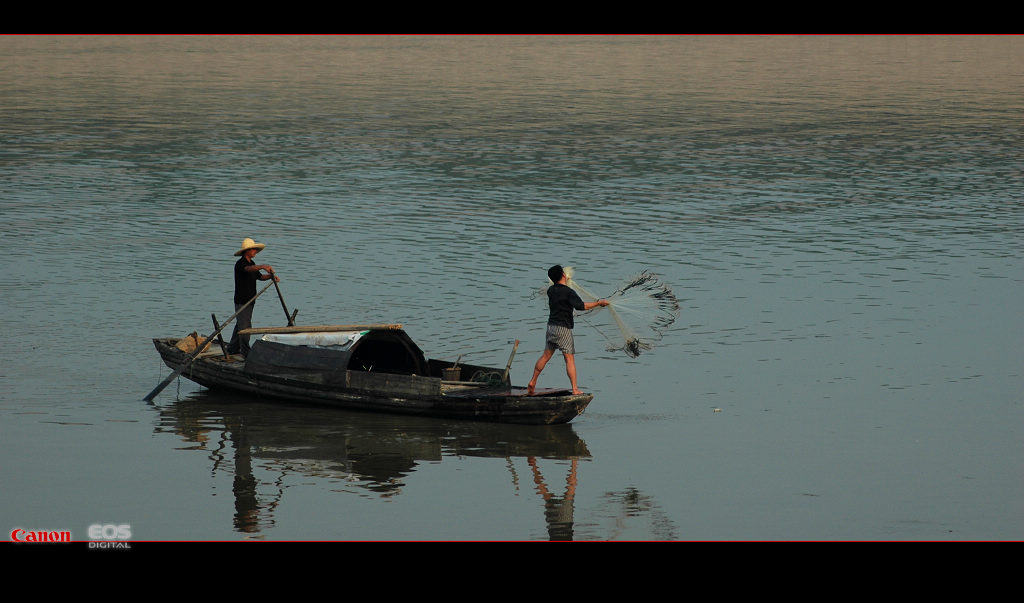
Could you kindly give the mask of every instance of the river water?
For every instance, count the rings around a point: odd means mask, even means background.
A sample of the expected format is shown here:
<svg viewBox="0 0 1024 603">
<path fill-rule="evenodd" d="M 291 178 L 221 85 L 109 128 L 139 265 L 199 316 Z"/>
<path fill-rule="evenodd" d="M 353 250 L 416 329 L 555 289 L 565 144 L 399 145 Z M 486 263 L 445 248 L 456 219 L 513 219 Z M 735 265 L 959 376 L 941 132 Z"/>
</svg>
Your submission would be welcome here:
<svg viewBox="0 0 1024 603">
<path fill-rule="evenodd" d="M 5 267 L 0 305 L 0 515 L 4 529 L 65 530 L 84 541 L 93 525 L 130 525 L 131 540 L 1003 540 L 1024 538 L 1022 323 L 1024 39 L 1013 36 L 440 36 L 0 36 L 0 251 Z M 658 273 L 680 299 L 680 315 L 652 349 L 635 358 L 605 348 L 615 329 L 588 319 L 576 327 L 580 386 L 596 395 L 587 412 L 564 427 L 507 426 L 281 406 L 207 391 L 182 378 L 148 405 L 140 399 L 168 374 L 150 339 L 213 331 L 210 313 L 230 317 L 234 253 L 245 236 L 268 245 L 257 258 L 280 273 L 282 296 L 302 324 L 400 322 L 428 356 L 504 367 L 518 338 L 511 379 L 524 385 L 542 348 L 546 308 L 537 294 L 551 263 L 571 265 L 590 290 L 606 296 L 643 269 Z M 264 296 L 254 311 L 257 326 L 284 323 L 280 303 Z M 558 357 L 540 378 L 542 388 L 568 384 Z"/>
</svg>

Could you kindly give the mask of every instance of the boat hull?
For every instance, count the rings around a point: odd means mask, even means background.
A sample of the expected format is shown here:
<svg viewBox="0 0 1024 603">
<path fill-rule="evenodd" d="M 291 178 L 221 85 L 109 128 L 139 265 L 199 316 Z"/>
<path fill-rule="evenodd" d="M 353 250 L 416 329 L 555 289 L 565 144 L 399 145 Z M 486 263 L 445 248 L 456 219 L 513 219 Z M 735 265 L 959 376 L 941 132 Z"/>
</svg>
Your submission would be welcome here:
<svg viewBox="0 0 1024 603">
<path fill-rule="evenodd" d="M 293 403 L 326 405 L 353 410 L 520 424 L 554 424 L 567 423 L 582 413 L 593 398 L 592 393 L 574 394 L 567 390 L 540 390 L 534 395 L 527 395 L 525 388 L 506 385 L 444 382 L 438 377 L 347 371 L 328 379 L 308 375 L 262 374 L 246 370 L 246 361 L 240 356 L 225 357 L 211 349 L 193 361 L 180 375 L 212 390 L 225 389 L 258 397 Z M 191 357 L 176 347 L 177 339 L 159 338 L 152 341 L 165 364 L 172 369 L 177 369 Z"/>
</svg>

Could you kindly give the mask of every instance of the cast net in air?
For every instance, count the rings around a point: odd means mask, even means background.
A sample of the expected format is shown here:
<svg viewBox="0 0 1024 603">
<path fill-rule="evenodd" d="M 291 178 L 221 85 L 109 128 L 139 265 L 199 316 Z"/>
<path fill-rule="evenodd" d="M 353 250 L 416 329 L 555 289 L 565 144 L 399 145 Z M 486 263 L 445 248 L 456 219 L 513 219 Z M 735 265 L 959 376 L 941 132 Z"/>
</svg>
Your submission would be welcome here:
<svg viewBox="0 0 1024 603">
<path fill-rule="evenodd" d="M 582 313 L 580 317 L 605 337 L 607 351 L 622 351 L 632 358 L 652 349 L 656 343 L 662 339 L 665 331 L 674 323 L 680 311 L 679 302 L 669 286 L 661 281 L 659 275 L 645 270 L 630 279 L 610 295 L 600 297 L 595 295 L 579 282 L 572 267 L 563 267 L 567 277 L 567 285 L 574 289 L 585 302 L 605 299 L 609 301 L 609 306 L 600 306 Z"/>
</svg>

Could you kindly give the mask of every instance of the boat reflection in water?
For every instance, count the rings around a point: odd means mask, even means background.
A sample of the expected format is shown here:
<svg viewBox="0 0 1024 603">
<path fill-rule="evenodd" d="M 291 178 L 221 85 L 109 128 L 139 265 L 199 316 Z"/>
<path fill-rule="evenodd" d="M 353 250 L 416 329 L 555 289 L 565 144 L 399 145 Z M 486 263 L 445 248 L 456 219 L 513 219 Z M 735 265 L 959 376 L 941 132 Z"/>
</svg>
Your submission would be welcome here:
<svg viewBox="0 0 1024 603">
<path fill-rule="evenodd" d="M 404 479 L 425 462 L 440 462 L 444 456 L 506 458 L 515 484 L 523 482 L 511 460 L 525 457 L 530 471 L 529 478 L 543 501 L 543 510 L 550 540 L 573 540 L 573 507 L 579 459 L 591 457 L 585 445 L 569 425 L 528 426 L 365 413 L 318 407 L 299 407 L 252 401 L 236 395 L 204 391 L 193 392 L 174 403 L 160 405 L 158 432 L 171 432 L 209 452 L 215 471 L 233 471 L 235 505 L 234 530 L 256 536 L 274 526 L 276 509 L 285 502 L 286 481 L 298 475 L 342 482 L 341 489 L 365 496 L 393 497 L 403 493 Z M 569 460 L 567 475 L 545 477 L 536 459 Z M 267 481 L 255 478 L 254 463 L 260 471 L 275 471 L 280 474 L 268 491 Z"/>
</svg>

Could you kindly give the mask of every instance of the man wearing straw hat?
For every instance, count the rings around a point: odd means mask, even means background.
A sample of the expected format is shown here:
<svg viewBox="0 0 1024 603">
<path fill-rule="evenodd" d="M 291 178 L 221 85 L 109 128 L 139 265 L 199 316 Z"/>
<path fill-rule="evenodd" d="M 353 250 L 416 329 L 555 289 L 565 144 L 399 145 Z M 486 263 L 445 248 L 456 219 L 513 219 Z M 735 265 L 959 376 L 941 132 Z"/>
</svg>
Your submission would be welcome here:
<svg viewBox="0 0 1024 603">
<path fill-rule="evenodd" d="M 271 265 L 256 265 L 252 258 L 260 251 L 265 248 L 265 244 L 257 243 L 252 238 L 245 238 L 239 250 L 234 253 L 235 256 L 241 256 L 234 266 L 234 276 L 235 286 L 234 301 L 236 313 L 244 305 L 255 297 L 257 293 L 257 280 L 268 280 L 272 278 L 278 283 L 280 279 L 274 275 Z M 251 327 L 254 302 L 239 313 L 236 319 L 236 323 L 227 350 L 229 354 L 241 354 L 246 357 L 250 350 L 249 335 L 239 335 L 239 331 Z"/>
</svg>

